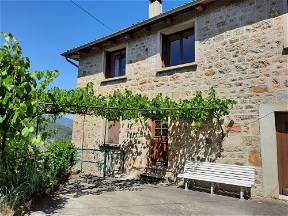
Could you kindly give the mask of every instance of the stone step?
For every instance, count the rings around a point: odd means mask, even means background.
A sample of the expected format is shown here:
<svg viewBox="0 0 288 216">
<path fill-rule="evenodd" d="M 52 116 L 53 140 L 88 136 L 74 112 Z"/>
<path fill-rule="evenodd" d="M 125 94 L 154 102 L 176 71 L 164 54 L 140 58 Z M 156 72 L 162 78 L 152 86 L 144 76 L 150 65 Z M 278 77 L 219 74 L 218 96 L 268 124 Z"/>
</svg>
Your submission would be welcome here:
<svg viewBox="0 0 288 216">
<path fill-rule="evenodd" d="M 161 182 L 165 180 L 165 177 L 162 175 L 157 175 L 149 173 L 144 173 L 140 174 L 141 181 L 142 180 L 146 182 L 150 182 L 157 183 Z"/>
<path fill-rule="evenodd" d="M 150 178 L 161 179 L 165 179 L 165 176 L 161 175 L 153 174 L 154 173 L 149 173 L 143 172 L 145 173 L 140 174 L 140 177 L 145 178 Z"/>
<path fill-rule="evenodd" d="M 147 180 L 164 180 L 165 178 L 167 168 L 162 166 L 150 166 L 145 169 L 144 173 L 141 174 L 140 177 Z"/>
<path fill-rule="evenodd" d="M 288 187 L 284 188 L 283 189 L 283 195 L 284 195 L 288 196 Z"/>
</svg>

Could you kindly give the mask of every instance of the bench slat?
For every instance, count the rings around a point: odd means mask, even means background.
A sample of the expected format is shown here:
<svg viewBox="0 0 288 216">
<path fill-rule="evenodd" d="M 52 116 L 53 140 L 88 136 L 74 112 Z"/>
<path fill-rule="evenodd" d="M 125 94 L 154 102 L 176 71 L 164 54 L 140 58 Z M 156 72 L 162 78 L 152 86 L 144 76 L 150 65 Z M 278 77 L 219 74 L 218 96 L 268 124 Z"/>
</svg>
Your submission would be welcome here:
<svg viewBox="0 0 288 216">
<path fill-rule="evenodd" d="M 209 168 L 201 167 L 197 167 L 195 168 L 185 169 L 184 172 L 202 171 L 205 172 L 205 171 L 210 172 L 214 172 L 227 173 L 225 172 L 232 173 L 237 173 L 242 174 L 246 175 L 244 174 L 250 175 L 248 174 L 253 174 L 255 173 L 254 169 L 253 171 L 239 170 L 225 169 Z"/>
<path fill-rule="evenodd" d="M 211 173 L 228 174 L 235 174 L 243 176 L 247 176 L 252 175 L 256 172 L 240 172 L 233 170 L 224 170 L 212 169 L 208 169 L 194 168 L 196 169 L 184 170 L 184 172 L 204 172 Z"/>
<path fill-rule="evenodd" d="M 251 167 L 243 166 L 243 167 L 239 165 L 228 165 L 226 166 L 222 164 L 216 165 L 218 164 L 214 164 L 200 163 L 196 162 L 198 163 L 192 163 L 184 165 L 187 166 L 197 166 L 201 165 L 203 167 L 207 166 L 210 167 L 217 167 L 222 168 L 220 167 L 229 168 L 240 169 L 244 169 L 253 170 L 254 168 L 255 167 Z"/>
<path fill-rule="evenodd" d="M 179 177 L 192 179 L 205 181 L 219 183 L 235 185 L 240 186 L 250 187 L 252 186 L 254 182 L 241 181 L 237 180 L 232 180 L 220 178 L 216 178 L 204 176 L 197 175 L 187 176 L 189 175 L 181 176 L 181 175 L 177 177 Z"/>
<path fill-rule="evenodd" d="M 233 180 L 246 181 L 254 182 L 256 180 L 253 178 L 245 178 L 234 176 L 224 176 L 216 174 L 202 173 L 187 173 L 184 175 L 191 176 L 198 176 L 218 178 Z"/>
<path fill-rule="evenodd" d="M 211 171 L 218 172 L 227 172 L 232 173 L 230 172 L 234 173 L 247 174 L 254 174 L 255 172 L 255 170 L 253 171 L 238 170 L 230 169 L 224 169 L 210 168 L 197 167 L 193 168 L 185 169 L 184 172 L 186 171 L 191 172 L 200 170 L 201 171 L 205 171 L 209 172 L 209 171 L 213 172 Z"/>
<path fill-rule="evenodd" d="M 244 176 L 230 175 L 226 174 L 228 175 L 221 175 L 217 173 L 206 173 L 197 172 L 193 173 L 185 173 L 183 174 L 190 175 L 196 175 L 211 176 L 220 177 L 230 179 L 237 179 L 242 180 L 240 179 L 246 180 L 253 181 L 255 180 L 254 176 Z"/>
<path fill-rule="evenodd" d="M 223 169 L 228 169 L 237 170 L 242 171 L 240 170 L 247 171 L 254 171 L 255 169 L 256 168 L 247 167 L 243 167 L 239 166 L 241 167 L 229 166 L 231 165 L 225 166 L 222 165 L 218 166 L 214 165 L 202 164 L 196 163 L 198 164 L 193 164 L 185 165 L 184 169 L 188 169 L 200 167 L 206 168 Z"/>
<path fill-rule="evenodd" d="M 202 167 L 206 166 L 211 167 L 222 167 L 226 168 L 230 167 L 228 168 L 241 169 L 253 169 L 251 170 L 255 169 L 254 167 L 250 166 L 244 166 L 240 165 L 222 164 L 211 163 L 205 162 L 190 162 L 187 164 L 184 165 L 187 166 L 197 166 L 201 165 Z"/>
<path fill-rule="evenodd" d="M 241 168 L 245 168 L 256 169 L 252 166 L 248 166 L 240 165 L 230 164 L 214 163 L 206 162 L 190 161 L 191 162 L 186 162 L 185 166 L 186 165 L 194 164 L 192 165 L 199 164 L 197 165 L 201 164 L 203 166 L 207 165 L 210 166 L 215 166 L 222 167 L 220 166 L 228 167 Z"/>
<path fill-rule="evenodd" d="M 193 174 L 180 174 L 177 176 L 195 177 L 196 175 L 196 177 L 200 176 L 204 178 L 213 178 L 222 179 L 226 180 L 224 179 L 230 180 L 241 181 L 248 182 L 252 182 L 252 183 L 256 180 L 252 179 L 247 179 L 231 178 L 225 178 L 227 177 L 223 178 L 222 176 L 209 175 Z"/>
</svg>

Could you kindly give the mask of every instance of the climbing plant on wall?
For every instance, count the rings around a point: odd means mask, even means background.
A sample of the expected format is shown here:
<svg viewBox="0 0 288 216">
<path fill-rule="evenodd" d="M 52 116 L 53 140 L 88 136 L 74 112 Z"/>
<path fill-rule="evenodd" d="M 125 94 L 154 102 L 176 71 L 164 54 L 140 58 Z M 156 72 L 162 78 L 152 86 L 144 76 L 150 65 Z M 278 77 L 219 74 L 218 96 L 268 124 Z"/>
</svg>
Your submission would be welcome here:
<svg viewBox="0 0 288 216">
<path fill-rule="evenodd" d="M 44 109 L 43 112 L 52 113 L 56 114 L 62 112 L 66 112 L 88 114 L 106 118 L 110 120 L 127 120 L 143 118 L 144 119 L 155 119 L 164 120 L 168 118 L 175 120 L 183 120 L 193 125 L 196 129 L 200 127 L 202 122 L 206 120 L 209 117 L 218 119 L 228 114 L 232 106 L 237 101 L 230 99 L 222 99 L 216 95 L 215 89 L 211 88 L 207 97 L 204 97 L 202 92 L 197 92 L 195 96 L 190 99 L 175 101 L 168 97 L 160 94 L 153 98 L 149 98 L 140 94 L 134 94 L 129 90 L 123 90 L 125 91 L 116 90 L 112 95 L 104 95 L 98 94 L 93 91 L 93 84 L 89 83 L 86 87 L 73 90 L 62 90 L 58 88 L 55 88 L 48 91 L 44 98 L 45 111 Z"/>
</svg>

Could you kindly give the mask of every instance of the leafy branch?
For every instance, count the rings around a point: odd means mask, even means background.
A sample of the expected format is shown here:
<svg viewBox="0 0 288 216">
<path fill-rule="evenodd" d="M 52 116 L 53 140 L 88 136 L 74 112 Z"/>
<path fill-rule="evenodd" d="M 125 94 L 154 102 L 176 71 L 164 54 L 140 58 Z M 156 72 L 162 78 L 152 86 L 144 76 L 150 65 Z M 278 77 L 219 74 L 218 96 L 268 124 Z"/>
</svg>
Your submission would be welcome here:
<svg viewBox="0 0 288 216">
<path fill-rule="evenodd" d="M 146 119 L 155 119 L 164 120 L 168 118 L 178 121 L 183 120 L 193 125 L 197 128 L 209 117 L 218 119 L 228 114 L 232 106 L 237 101 L 230 99 L 222 99 L 217 96 L 215 91 L 212 87 L 208 93 L 208 97 L 203 97 L 202 91 L 197 92 L 195 97 L 190 99 L 175 101 L 170 98 L 160 94 L 153 98 L 149 98 L 140 94 L 134 94 L 129 90 L 127 89 L 123 91 L 117 90 L 112 95 L 107 95 L 95 94 L 93 90 L 93 84 L 89 83 L 86 87 L 73 90 L 63 90 L 56 88 L 49 90 L 45 96 L 43 106 L 45 108 L 44 113 L 51 113 L 55 114 L 63 112 L 66 113 L 76 113 L 93 115 L 111 120 L 127 120 L 143 118 Z"/>
</svg>

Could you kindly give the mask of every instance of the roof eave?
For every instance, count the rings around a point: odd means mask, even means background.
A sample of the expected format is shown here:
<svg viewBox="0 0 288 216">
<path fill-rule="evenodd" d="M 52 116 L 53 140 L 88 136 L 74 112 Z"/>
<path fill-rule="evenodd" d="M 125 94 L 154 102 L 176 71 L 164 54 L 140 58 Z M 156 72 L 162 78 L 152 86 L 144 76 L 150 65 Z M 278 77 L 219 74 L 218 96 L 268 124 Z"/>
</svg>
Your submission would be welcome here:
<svg viewBox="0 0 288 216">
<path fill-rule="evenodd" d="M 76 60 L 79 60 L 81 50 L 100 44 L 120 36 L 124 34 L 128 34 L 134 31 L 137 31 L 144 27 L 144 26 L 154 24 L 160 22 L 170 16 L 175 16 L 200 4 L 205 4 L 216 0 L 197 0 L 192 2 L 191 2 L 178 7 L 167 12 L 151 18 L 137 24 L 131 26 L 119 31 L 103 37 L 80 46 L 66 51 L 61 54 L 62 56 Z"/>
</svg>

